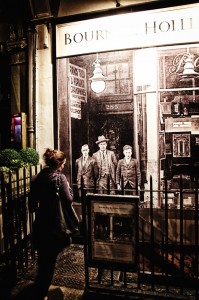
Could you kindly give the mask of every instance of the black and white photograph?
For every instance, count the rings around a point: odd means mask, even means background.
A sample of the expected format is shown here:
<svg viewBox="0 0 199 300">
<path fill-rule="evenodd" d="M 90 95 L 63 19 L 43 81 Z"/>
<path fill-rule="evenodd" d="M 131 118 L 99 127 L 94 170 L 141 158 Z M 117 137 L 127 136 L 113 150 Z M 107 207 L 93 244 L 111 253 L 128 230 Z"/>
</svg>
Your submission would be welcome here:
<svg viewBox="0 0 199 300">
<path fill-rule="evenodd" d="M 115 268 L 119 268 L 119 264 L 130 264 L 131 268 L 135 270 L 137 268 L 138 252 L 138 225 L 137 227 L 138 211 L 137 207 L 138 201 L 138 197 L 134 196 L 134 199 L 123 198 L 122 201 L 115 200 L 115 194 L 111 199 L 111 195 L 107 198 L 103 195 L 96 198 L 94 196 L 87 199 L 91 202 L 91 213 L 88 224 L 91 232 L 90 247 L 89 251 L 91 254 L 90 264 L 105 262 Z"/>
</svg>

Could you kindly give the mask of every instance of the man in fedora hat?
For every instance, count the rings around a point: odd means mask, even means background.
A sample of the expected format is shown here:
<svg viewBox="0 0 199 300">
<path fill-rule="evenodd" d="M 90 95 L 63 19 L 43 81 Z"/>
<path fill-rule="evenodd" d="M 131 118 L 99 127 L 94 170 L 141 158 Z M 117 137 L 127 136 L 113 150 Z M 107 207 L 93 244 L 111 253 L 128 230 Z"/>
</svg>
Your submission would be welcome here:
<svg viewBox="0 0 199 300">
<path fill-rule="evenodd" d="M 107 149 L 107 143 L 109 139 L 105 138 L 105 135 L 100 135 L 102 136 L 98 136 L 98 140 L 96 142 L 97 146 L 98 144 L 99 149 L 97 152 L 93 153 L 93 157 L 95 160 L 97 164 L 99 172 L 99 175 L 97 181 L 98 193 L 107 193 L 108 188 L 108 184 L 110 181 L 110 193 L 113 194 L 115 193 L 116 184 L 116 172 L 117 160 L 114 152 L 110 150 Z"/>
</svg>

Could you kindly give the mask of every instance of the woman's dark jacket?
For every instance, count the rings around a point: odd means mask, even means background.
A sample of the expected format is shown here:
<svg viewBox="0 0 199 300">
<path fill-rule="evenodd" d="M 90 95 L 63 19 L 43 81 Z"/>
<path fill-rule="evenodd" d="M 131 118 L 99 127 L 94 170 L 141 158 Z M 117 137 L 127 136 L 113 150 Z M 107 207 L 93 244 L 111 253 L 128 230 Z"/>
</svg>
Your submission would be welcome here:
<svg viewBox="0 0 199 300">
<path fill-rule="evenodd" d="M 55 219 L 57 206 L 56 187 L 56 183 L 58 172 L 47 167 L 40 171 L 41 172 L 36 175 L 32 177 L 30 185 L 29 202 L 29 209 L 31 213 L 35 212 L 35 224 L 37 237 L 40 241 L 53 238 L 53 227 L 55 223 Z M 69 184 L 65 175 L 61 173 L 60 180 L 60 184 L 59 193 L 63 200 L 68 202 L 70 204 L 73 200 L 73 192 L 69 185 Z"/>
</svg>

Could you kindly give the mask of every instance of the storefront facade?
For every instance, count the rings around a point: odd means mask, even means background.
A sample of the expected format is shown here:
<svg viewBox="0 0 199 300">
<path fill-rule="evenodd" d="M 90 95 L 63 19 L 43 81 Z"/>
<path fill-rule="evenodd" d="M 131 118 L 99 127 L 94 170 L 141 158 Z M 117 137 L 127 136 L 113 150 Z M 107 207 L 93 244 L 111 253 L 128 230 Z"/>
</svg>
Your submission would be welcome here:
<svg viewBox="0 0 199 300">
<path fill-rule="evenodd" d="M 182 174 L 184 187 L 191 189 L 194 176 L 198 173 L 198 117 L 199 113 L 198 102 L 198 16 L 198 4 L 194 3 L 168 7 L 165 1 L 143 1 L 122 1 L 119 6 L 115 1 L 99 1 L 96 5 L 90 0 L 84 6 L 81 0 L 78 5 L 72 6 L 70 1 L 60 1 L 57 5 L 57 15 L 44 0 L 37 6 L 34 1 L 30 1 L 33 12 L 32 27 L 25 30 L 18 25 L 9 27 L 6 42 L 0 41 L 1 50 L 0 61 L 3 70 L 0 81 L 0 103 L 1 109 L 0 148 L 13 147 L 13 137 L 10 128 L 10 115 L 17 116 L 22 113 L 26 117 L 24 143 L 17 145 L 17 149 L 25 145 L 36 148 L 41 157 L 47 147 L 59 148 L 67 153 L 66 175 L 76 190 L 76 178 L 75 161 L 81 154 L 80 148 L 84 143 L 89 145 L 91 156 L 98 148 L 96 142 L 99 135 L 104 135 L 109 141 L 108 148 L 114 151 L 118 160 L 123 157 L 123 146 L 129 143 L 133 148 L 133 157 L 138 159 L 141 172 L 141 189 L 149 191 L 150 175 L 153 179 L 153 189 L 160 191 L 164 184 L 162 179 L 166 177 L 169 181 L 169 187 L 174 189 L 179 187 L 179 179 Z M 102 91 L 96 91 L 92 87 L 97 65 L 99 74 L 105 79 L 101 83 L 104 87 Z M 162 207 L 162 201 L 158 192 L 154 197 L 154 207 Z M 188 205 L 192 205 L 193 199 L 189 194 L 186 199 Z M 169 201 L 173 204 L 175 196 L 172 192 Z M 145 191 L 145 200 L 148 201 L 149 195 Z"/>
<path fill-rule="evenodd" d="M 81 144 L 89 143 L 90 155 L 97 150 L 95 141 L 99 135 L 105 135 L 109 140 L 109 148 L 114 151 L 118 159 L 123 158 L 122 147 L 126 144 L 133 145 L 133 156 L 138 159 L 142 176 L 142 188 L 148 191 L 150 175 L 153 177 L 153 188 L 159 190 L 162 186 L 162 182 L 165 175 L 170 181 L 171 187 L 177 188 L 180 174 L 184 177 L 186 186 L 190 187 L 192 178 L 197 171 L 198 162 L 196 153 L 198 148 L 197 140 L 198 130 L 197 104 L 198 84 L 198 55 L 197 32 L 198 24 L 197 15 L 199 7 L 195 4 L 185 6 L 131 13 L 67 23 L 55 24 L 56 51 L 55 58 L 56 81 L 54 85 L 56 89 L 57 117 L 57 146 L 65 151 L 68 156 L 68 166 L 70 181 L 76 187 L 75 161 L 80 155 Z M 97 57 L 105 80 L 105 88 L 102 92 L 96 93 L 90 88 L 95 64 Z M 160 199 L 158 193 L 154 198 L 154 207 L 160 207 L 164 199 Z M 187 203 L 193 201 L 189 196 Z M 172 194 L 171 205 L 174 198 Z M 145 196 L 147 202 L 147 192 Z"/>
</svg>

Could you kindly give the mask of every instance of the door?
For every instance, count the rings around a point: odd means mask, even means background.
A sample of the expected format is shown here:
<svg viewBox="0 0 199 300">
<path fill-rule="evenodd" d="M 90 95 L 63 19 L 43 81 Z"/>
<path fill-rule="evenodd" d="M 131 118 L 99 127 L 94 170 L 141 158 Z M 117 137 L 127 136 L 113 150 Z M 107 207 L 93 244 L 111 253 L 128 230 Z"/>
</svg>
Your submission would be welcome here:
<svg viewBox="0 0 199 300">
<path fill-rule="evenodd" d="M 113 115 L 107 114 L 95 115 L 91 117 L 89 124 L 89 130 L 91 150 L 92 153 L 98 150 L 98 147 L 96 143 L 97 139 L 99 135 L 103 135 L 109 139 L 108 144 L 108 149 L 114 151 L 116 155 L 117 159 L 123 158 L 123 146 L 127 144 L 133 146 L 133 116 L 132 112 L 127 114 L 111 114 Z"/>
</svg>

